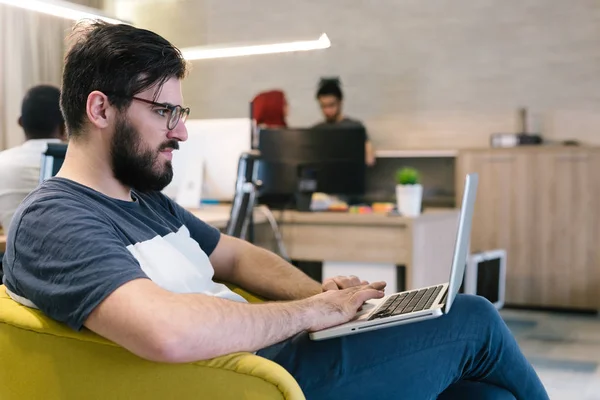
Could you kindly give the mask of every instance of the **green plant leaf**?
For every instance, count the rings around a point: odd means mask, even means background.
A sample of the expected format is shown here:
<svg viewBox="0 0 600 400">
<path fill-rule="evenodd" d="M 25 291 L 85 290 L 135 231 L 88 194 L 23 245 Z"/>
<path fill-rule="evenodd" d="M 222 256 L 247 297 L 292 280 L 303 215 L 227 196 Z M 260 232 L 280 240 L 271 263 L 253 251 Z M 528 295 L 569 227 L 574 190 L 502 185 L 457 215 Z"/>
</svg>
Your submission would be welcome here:
<svg viewBox="0 0 600 400">
<path fill-rule="evenodd" d="M 410 167 L 404 167 L 397 170 L 395 178 L 396 178 L 396 183 L 400 185 L 412 185 L 420 183 L 420 175 L 418 171 L 414 168 Z"/>
</svg>

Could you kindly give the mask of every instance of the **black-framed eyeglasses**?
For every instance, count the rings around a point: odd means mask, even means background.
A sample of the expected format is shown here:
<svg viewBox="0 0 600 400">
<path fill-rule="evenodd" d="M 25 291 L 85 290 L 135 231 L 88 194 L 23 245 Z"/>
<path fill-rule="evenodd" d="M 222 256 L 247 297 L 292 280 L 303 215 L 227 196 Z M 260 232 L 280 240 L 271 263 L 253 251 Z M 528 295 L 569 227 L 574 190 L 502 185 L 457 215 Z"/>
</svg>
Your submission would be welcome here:
<svg viewBox="0 0 600 400">
<path fill-rule="evenodd" d="M 136 100 L 159 107 L 166 109 L 169 113 L 167 121 L 167 130 L 174 130 L 179 122 L 185 123 L 188 117 L 190 112 L 190 108 L 185 108 L 180 105 L 174 105 L 167 103 L 160 103 L 148 100 L 134 96 L 131 96 L 132 99 Z"/>
</svg>

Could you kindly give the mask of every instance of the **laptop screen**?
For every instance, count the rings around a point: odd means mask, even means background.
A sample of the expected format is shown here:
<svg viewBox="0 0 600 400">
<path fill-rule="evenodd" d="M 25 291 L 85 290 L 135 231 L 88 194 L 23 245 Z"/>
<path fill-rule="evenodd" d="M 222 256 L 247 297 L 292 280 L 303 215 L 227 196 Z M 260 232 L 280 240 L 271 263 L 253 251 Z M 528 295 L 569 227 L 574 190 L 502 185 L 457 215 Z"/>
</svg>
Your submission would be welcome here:
<svg viewBox="0 0 600 400">
<path fill-rule="evenodd" d="M 454 253 L 453 258 L 446 302 L 444 312 L 448 313 L 463 281 L 464 275 L 469 249 L 472 221 L 478 183 L 478 175 L 474 173 L 467 175 L 463 195 L 460 213 Z"/>
</svg>

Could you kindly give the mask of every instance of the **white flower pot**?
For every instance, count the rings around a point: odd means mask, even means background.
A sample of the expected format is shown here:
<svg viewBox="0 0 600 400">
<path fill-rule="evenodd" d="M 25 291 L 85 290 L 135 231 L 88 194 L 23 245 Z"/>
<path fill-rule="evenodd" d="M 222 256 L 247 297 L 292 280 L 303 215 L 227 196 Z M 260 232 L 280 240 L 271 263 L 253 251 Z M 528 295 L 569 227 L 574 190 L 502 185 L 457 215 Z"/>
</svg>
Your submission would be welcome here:
<svg viewBox="0 0 600 400">
<path fill-rule="evenodd" d="M 421 184 L 416 184 L 412 185 L 396 185 L 396 199 L 398 212 L 402 215 L 412 217 L 420 215 L 421 211 L 423 188 Z"/>
</svg>

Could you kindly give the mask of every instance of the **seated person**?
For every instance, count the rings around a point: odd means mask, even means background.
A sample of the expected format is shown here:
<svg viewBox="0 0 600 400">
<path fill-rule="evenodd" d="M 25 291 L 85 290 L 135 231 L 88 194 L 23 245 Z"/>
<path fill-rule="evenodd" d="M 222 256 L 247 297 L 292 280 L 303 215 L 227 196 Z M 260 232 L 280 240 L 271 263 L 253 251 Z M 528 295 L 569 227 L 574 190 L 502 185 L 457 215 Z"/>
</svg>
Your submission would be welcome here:
<svg viewBox="0 0 600 400">
<path fill-rule="evenodd" d="M 361 121 L 349 118 L 343 114 L 343 93 L 340 87 L 340 81 L 336 78 L 321 79 L 316 96 L 325 120 L 314 127 L 335 126 L 363 126 Z M 373 166 L 375 163 L 375 153 L 371 142 L 367 136 L 365 136 L 365 161 L 368 166 Z"/>
<path fill-rule="evenodd" d="M 26 141 L 22 145 L 0 152 L 0 228 L 7 232 L 14 213 L 17 207 L 26 196 L 39 185 L 42 152 L 46 152 L 47 144 L 51 142 L 59 142 L 64 139 L 64 123 L 59 105 L 60 91 L 56 86 L 40 85 L 31 88 L 26 94 L 22 102 L 21 113 L 18 122 L 23 129 Z"/>
<path fill-rule="evenodd" d="M 295 377 L 308 399 L 405 398 L 431 400 L 458 381 L 479 381 L 483 392 L 501 390 L 512 398 L 532 400 L 549 398 L 542 384 L 494 307 L 482 297 L 458 295 L 451 313 L 438 319 L 322 341 L 310 341 L 307 333 L 351 320 L 366 300 L 383 297 L 384 284 L 361 282 L 357 277 L 338 277 L 317 283 L 273 253 L 220 233 L 160 193 L 172 178 L 171 155 L 188 136 L 184 123 L 190 109 L 182 107 L 181 82 L 186 72 L 186 63 L 177 49 L 157 34 L 130 26 L 96 22 L 75 32 L 80 35 L 66 55 L 61 100 L 70 139 L 66 158 L 58 176 L 45 181 L 18 207 L 15 228 L 9 232 L 4 283 L 10 297 L 80 331 L 84 326 L 144 359 L 170 363 L 185 363 L 242 351 L 254 352 L 283 366 Z M 251 304 L 215 280 L 230 282 L 273 301 Z"/>
</svg>

